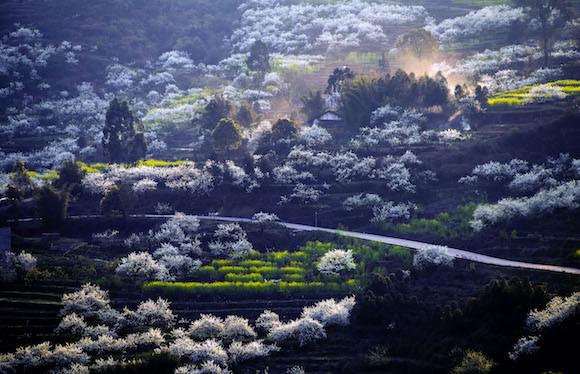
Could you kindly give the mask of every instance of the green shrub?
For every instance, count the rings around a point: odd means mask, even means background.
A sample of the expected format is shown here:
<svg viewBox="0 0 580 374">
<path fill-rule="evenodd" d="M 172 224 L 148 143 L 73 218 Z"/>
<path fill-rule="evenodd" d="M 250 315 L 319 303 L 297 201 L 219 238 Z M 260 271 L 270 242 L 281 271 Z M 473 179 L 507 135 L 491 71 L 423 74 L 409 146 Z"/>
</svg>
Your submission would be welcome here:
<svg viewBox="0 0 580 374">
<path fill-rule="evenodd" d="M 394 257 L 400 257 L 404 259 L 411 257 L 412 257 L 411 251 L 408 248 L 400 246 L 390 246 L 388 250 L 388 255 Z"/>
<path fill-rule="evenodd" d="M 150 159 L 148 160 L 142 160 L 137 162 L 137 166 L 161 167 L 172 167 L 182 165 L 187 163 L 190 162 L 186 160 L 170 161 L 158 160 L 154 159 Z"/>
<path fill-rule="evenodd" d="M 207 266 L 203 266 L 196 270 L 196 274 L 198 274 L 202 277 L 209 279 L 213 279 L 217 278 L 218 274 L 218 273 L 214 267 L 210 265 L 205 265 Z"/>
<path fill-rule="evenodd" d="M 278 264 L 282 264 L 287 263 L 290 261 L 290 253 L 287 251 L 280 251 L 278 252 L 273 252 L 268 254 L 268 258 L 272 261 Z"/>
<path fill-rule="evenodd" d="M 305 269 L 300 267 L 286 266 L 288 267 L 283 267 L 279 269 L 282 274 L 303 274 L 305 273 Z"/>
<path fill-rule="evenodd" d="M 277 275 L 278 273 L 278 268 L 271 266 L 263 266 L 259 267 L 249 267 L 251 268 L 249 270 L 253 273 L 258 273 L 265 277 L 271 278 Z"/>
<path fill-rule="evenodd" d="M 300 274 L 284 274 L 282 277 L 283 280 L 290 282 L 304 282 L 304 276 Z"/>
<path fill-rule="evenodd" d="M 222 266 L 217 269 L 217 270 L 220 274 L 224 275 L 228 273 L 238 273 L 236 274 L 244 273 L 248 270 L 247 269 L 243 267 L 239 266 Z"/>
<path fill-rule="evenodd" d="M 224 276 L 225 281 L 234 282 L 257 282 L 262 281 L 264 280 L 262 275 L 257 273 L 243 274 L 242 274 L 229 273 Z"/>
<path fill-rule="evenodd" d="M 214 282 L 162 282 L 160 281 L 147 283 L 143 287 L 144 291 L 167 294 L 181 294 L 185 293 L 196 294 L 281 294 L 305 294 L 328 293 L 349 293 L 355 291 L 358 287 L 358 283 L 354 280 L 349 280 L 344 283 L 302 282 L 291 282 L 283 281 L 277 282 L 271 281 L 251 282 L 230 282 L 226 281 Z"/>
<path fill-rule="evenodd" d="M 210 263 L 215 267 L 220 267 L 225 266 L 234 265 L 234 261 L 233 260 L 225 259 L 218 259 L 214 260 Z"/>
<path fill-rule="evenodd" d="M 313 258 L 317 258 L 323 255 L 327 252 L 336 248 L 336 244 L 331 242 L 309 241 L 306 245 L 300 248 L 300 252 L 305 253 L 308 257 Z"/>
<path fill-rule="evenodd" d="M 244 260 L 238 263 L 239 266 L 248 267 L 257 267 L 268 266 L 272 265 L 271 263 L 266 261 L 260 260 Z"/>
</svg>

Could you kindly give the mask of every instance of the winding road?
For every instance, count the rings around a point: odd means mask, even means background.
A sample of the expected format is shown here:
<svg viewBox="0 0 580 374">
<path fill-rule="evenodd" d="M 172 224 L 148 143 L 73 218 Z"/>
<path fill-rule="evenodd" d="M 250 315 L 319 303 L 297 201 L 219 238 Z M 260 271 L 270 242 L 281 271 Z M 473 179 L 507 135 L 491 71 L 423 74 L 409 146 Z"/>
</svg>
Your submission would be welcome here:
<svg viewBox="0 0 580 374">
<path fill-rule="evenodd" d="M 503 259 L 454 248 L 448 248 L 448 252 L 452 257 L 480 263 L 498 266 L 563 273 L 580 275 L 580 269 L 569 267 L 531 263 Z M 285 222 L 281 221 L 274 222 L 289 229 L 300 231 L 320 231 L 364 240 L 373 241 L 415 249 L 422 249 L 434 244 L 387 236 L 312 226 Z M 261 222 L 252 219 L 239 217 L 209 216 L 197 215 L 196 217 L 201 220 L 212 221 L 253 223 L 257 224 Z M 130 215 L 131 218 L 150 218 L 154 219 L 165 218 L 170 218 L 174 215 L 142 214 Z M 68 217 L 74 220 L 92 218 L 99 218 L 103 215 L 78 215 Z M 18 219 L 19 222 L 32 221 L 37 220 L 36 218 Z"/>
</svg>

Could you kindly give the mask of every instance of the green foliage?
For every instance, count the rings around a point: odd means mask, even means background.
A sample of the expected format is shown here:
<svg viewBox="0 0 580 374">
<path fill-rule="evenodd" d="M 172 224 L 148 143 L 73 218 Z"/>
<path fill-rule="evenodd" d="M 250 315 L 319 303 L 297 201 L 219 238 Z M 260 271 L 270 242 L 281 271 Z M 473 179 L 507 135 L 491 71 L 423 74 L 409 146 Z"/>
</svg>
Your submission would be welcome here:
<svg viewBox="0 0 580 374">
<path fill-rule="evenodd" d="M 529 92 L 534 88 L 543 85 L 560 87 L 566 95 L 576 95 L 580 94 L 580 80 L 568 80 L 559 80 L 543 84 L 528 85 L 518 89 L 511 90 L 500 92 L 487 99 L 488 106 L 520 106 L 529 102 L 534 97 Z"/>
<path fill-rule="evenodd" d="M 267 73 L 271 71 L 269 50 L 267 45 L 263 42 L 259 40 L 255 41 L 251 47 L 249 55 L 247 59 L 247 66 L 250 71 L 258 73 L 261 78 Z"/>
<path fill-rule="evenodd" d="M 343 67 L 339 68 L 335 68 L 333 72 L 329 77 L 327 83 L 326 93 L 331 94 L 341 93 L 343 88 L 350 80 L 354 79 L 355 75 L 353 71 L 348 67 Z"/>
<path fill-rule="evenodd" d="M 279 269 L 282 274 L 303 274 L 305 273 L 305 269 L 300 267 L 292 266 L 286 266 L 288 267 L 283 267 Z"/>
<path fill-rule="evenodd" d="M 131 111 L 126 101 L 120 101 L 115 97 L 110 103 L 106 115 L 105 125 L 103 129 L 103 136 L 102 145 L 109 158 L 113 162 L 134 162 L 146 155 L 146 146 L 143 134 L 135 132 L 135 125 L 138 120 Z"/>
<path fill-rule="evenodd" d="M 49 185 L 45 185 L 36 192 L 36 205 L 38 213 L 44 224 L 50 227 L 57 227 L 64 222 L 67 217 L 69 201 L 70 197 L 68 191 L 60 191 Z"/>
<path fill-rule="evenodd" d="M 200 121 L 202 126 L 207 129 L 214 129 L 220 121 L 221 119 L 229 117 L 231 113 L 232 109 L 231 104 L 221 95 L 214 95 L 207 104 L 202 114 Z"/>
<path fill-rule="evenodd" d="M 63 165 L 58 172 L 58 177 L 53 183 L 54 186 L 59 188 L 66 187 L 71 187 L 80 186 L 82 180 L 86 174 L 86 170 L 83 168 L 84 164 L 77 161 L 67 161 Z"/>
<path fill-rule="evenodd" d="M 493 361 L 486 357 L 483 353 L 476 351 L 469 350 L 465 352 L 465 353 L 461 361 L 451 372 L 453 374 L 483 374 L 490 373 L 494 365 Z"/>
<path fill-rule="evenodd" d="M 412 255 L 411 250 L 405 247 L 397 246 L 390 246 L 388 252 L 389 256 L 405 258 L 412 258 Z"/>
<path fill-rule="evenodd" d="M 238 273 L 238 274 L 246 272 L 246 268 L 245 268 L 241 266 L 222 266 L 217 269 L 217 272 L 221 274 L 234 273 Z"/>
<path fill-rule="evenodd" d="M 213 266 L 217 266 L 217 267 L 233 265 L 235 262 L 235 261 L 228 259 L 216 259 L 211 262 L 211 263 Z"/>
<path fill-rule="evenodd" d="M 296 124 L 292 121 L 286 118 L 282 118 L 277 120 L 272 127 L 271 134 L 271 139 L 274 144 L 282 140 L 287 139 L 292 139 L 296 136 L 297 132 L 297 128 Z"/>
<path fill-rule="evenodd" d="M 107 163 L 95 163 L 91 164 L 88 166 L 85 164 L 81 162 L 81 165 L 86 172 L 88 173 L 92 173 L 105 172 L 110 170 L 111 165 Z"/>
<path fill-rule="evenodd" d="M 149 160 L 141 160 L 137 162 L 136 166 L 160 167 L 172 167 L 186 164 L 191 161 L 185 160 L 170 161 L 151 159 L 147 159 Z"/>
<path fill-rule="evenodd" d="M 230 118 L 222 118 L 218 123 L 212 132 L 211 136 L 212 140 L 212 144 L 215 152 L 220 153 L 224 153 L 238 149 L 242 142 L 242 130 L 235 120 Z"/>
<path fill-rule="evenodd" d="M 474 323 L 488 330 L 499 334 L 508 339 L 514 339 L 520 333 L 522 322 L 530 310 L 544 306 L 548 298 L 545 287 L 532 284 L 528 279 L 513 277 L 515 278 L 501 278 L 493 280 L 481 290 L 475 298 L 468 301 L 461 313 L 461 318 L 451 317 L 457 325 L 467 325 Z M 505 341 L 506 346 L 514 342 Z"/>
<path fill-rule="evenodd" d="M 282 277 L 282 279 L 288 282 L 304 282 L 305 278 L 304 275 L 298 274 L 283 274 Z"/>
<path fill-rule="evenodd" d="M 251 260 L 244 260 L 239 262 L 239 266 L 248 267 L 258 267 L 269 266 L 272 264 L 271 263 L 266 261 L 254 259 L 249 259 Z"/>
<path fill-rule="evenodd" d="M 255 282 L 226 282 L 228 281 L 207 283 L 201 282 L 151 282 L 144 285 L 144 291 L 166 294 L 180 294 L 184 293 L 199 294 L 253 295 L 258 294 L 306 294 L 331 293 L 347 293 L 355 291 L 359 284 L 354 280 L 350 280 L 341 284 L 332 282 L 327 283 L 319 282 L 289 282 L 285 281 L 275 282 L 271 281 Z"/>
<path fill-rule="evenodd" d="M 26 168 L 24 163 L 22 160 L 18 160 L 15 164 L 13 171 L 10 176 L 10 184 L 14 186 L 20 190 L 24 192 L 30 191 L 32 188 L 32 181 L 30 173 Z"/>
<path fill-rule="evenodd" d="M 137 198 L 130 184 L 128 183 L 121 183 L 110 188 L 105 194 L 100 202 L 100 206 L 102 213 L 109 216 L 121 214 L 125 217 L 132 212 L 137 202 Z"/>
<path fill-rule="evenodd" d="M 53 183 L 58 180 L 59 176 L 59 171 L 52 169 L 51 169 L 41 175 L 42 180 L 45 181 L 49 182 L 53 182 Z"/>
<path fill-rule="evenodd" d="M 408 53 L 419 59 L 428 59 L 432 57 L 439 48 L 439 44 L 436 38 L 428 30 L 422 29 L 413 29 L 400 37 L 396 42 L 396 46 L 401 52 Z"/>
<path fill-rule="evenodd" d="M 323 256 L 327 252 L 336 248 L 336 244 L 331 242 L 309 241 L 306 245 L 300 248 L 300 251 L 305 254 L 310 258 L 317 258 Z"/>
<path fill-rule="evenodd" d="M 409 235 L 416 235 L 431 236 L 448 239 L 464 238 L 472 235 L 472 230 L 469 222 L 471 221 L 473 212 L 477 206 L 474 202 L 457 207 L 452 212 L 445 212 L 438 214 L 434 219 L 420 218 L 413 218 L 407 223 L 395 225 L 387 223 L 380 225 L 385 231 L 393 231 Z"/>
<path fill-rule="evenodd" d="M 262 275 L 258 273 L 240 274 L 233 273 L 229 273 L 224 276 L 225 281 L 232 282 L 259 282 L 264 280 L 263 276 Z"/>
<path fill-rule="evenodd" d="M 369 126 L 371 113 L 379 107 L 388 103 L 406 108 L 417 108 L 447 105 L 449 94 L 445 78 L 439 73 L 434 77 L 425 76 L 418 78 L 399 69 L 393 76 L 388 74 L 380 78 L 368 78 L 362 77 L 351 80 L 345 86 L 341 94 L 342 111 L 348 123 L 355 126 Z"/>
<path fill-rule="evenodd" d="M 258 273 L 262 275 L 264 277 L 271 278 L 276 276 L 279 272 L 278 273 L 278 268 L 273 266 L 261 266 L 259 267 L 250 267 L 249 270 L 254 273 Z"/>
</svg>

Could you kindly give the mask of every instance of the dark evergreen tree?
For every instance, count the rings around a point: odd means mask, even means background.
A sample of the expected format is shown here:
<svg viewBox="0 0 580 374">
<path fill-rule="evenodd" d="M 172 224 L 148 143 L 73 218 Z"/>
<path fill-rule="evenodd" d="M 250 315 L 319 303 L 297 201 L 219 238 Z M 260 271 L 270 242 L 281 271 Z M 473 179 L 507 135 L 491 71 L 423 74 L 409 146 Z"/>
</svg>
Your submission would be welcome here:
<svg viewBox="0 0 580 374">
<path fill-rule="evenodd" d="M 261 81 L 267 72 L 271 72 L 270 60 L 270 56 L 268 47 L 263 41 L 258 40 L 253 43 L 250 49 L 249 55 L 247 59 L 247 66 L 249 70 L 257 74 Z"/>
<path fill-rule="evenodd" d="M 353 79 L 355 76 L 354 72 L 347 66 L 344 66 L 340 68 L 335 68 L 335 69 L 328 79 L 326 91 L 324 91 L 328 94 L 333 94 L 340 93 L 345 83 L 349 80 Z"/>
<path fill-rule="evenodd" d="M 227 153 L 229 151 L 237 150 L 240 146 L 242 142 L 242 132 L 238 123 L 233 118 L 223 118 L 218 123 L 212 132 L 211 136 L 213 149 L 216 153 L 221 154 Z"/>
<path fill-rule="evenodd" d="M 134 162 L 146 155 L 146 146 L 142 135 L 137 135 L 135 131 L 135 126 L 137 120 L 131 111 L 126 101 L 120 101 L 115 97 L 110 103 L 109 107 L 106 114 L 106 122 L 103 131 L 103 147 L 107 155 L 112 162 Z"/>
<path fill-rule="evenodd" d="M 68 213 L 69 198 L 70 198 L 68 191 L 60 191 L 49 185 L 45 185 L 38 190 L 36 194 L 36 202 L 37 212 L 45 225 L 52 228 L 60 226 L 67 217 Z"/>
<path fill-rule="evenodd" d="M 73 190 L 81 184 L 86 172 L 81 163 L 77 161 L 72 161 L 70 160 L 65 162 L 59 170 L 59 177 L 53 182 L 53 186 L 60 188 L 68 188 L 69 190 Z"/>
<path fill-rule="evenodd" d="M 121 183 L 110 188 L 105 194 L 101 200 L 100 207 L 103 214 L 108 216 L 121 215 L 125 218 L 132 212 L 137 202 L 137 198 L 130 184 L 128 183 Z"/>
<path fill-rule="evenodd" d="M 489 94 L 487 87 L 478 85 L 475 90 L 475 98 L 480 104 L 482 108 L 488 107 L 487 106 L 487 101 Z"/>
<path fill-rule="evenodd" d="M 218 122 L 223 118 L 229 117 L 232 109 L 231 104 L 221 95 L 216 95 L 210 99 L 203 112 L 201 118 L 201 124 L 204 128 L 209 129 L 214 129 Z"/>
<path fill-rule="evenodd" d="M 277 120 L 272 127 L 271 134 L 271 141 L 274 143 L 278 143 L 283 140 L 291 140 L 296 137 L 297 131 L 297 127 L 295 123 L 289 119 L 285 118 Z"/>
</svg>

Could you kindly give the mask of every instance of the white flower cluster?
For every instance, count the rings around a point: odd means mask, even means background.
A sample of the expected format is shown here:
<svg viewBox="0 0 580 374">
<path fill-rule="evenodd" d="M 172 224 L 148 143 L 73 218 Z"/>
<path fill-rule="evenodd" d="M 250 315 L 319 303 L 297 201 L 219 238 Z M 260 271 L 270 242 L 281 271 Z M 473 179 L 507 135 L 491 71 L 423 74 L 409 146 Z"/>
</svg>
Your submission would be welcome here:
<svg viewBox="0 0 580 374">
<path fill-rule="evenodd" d="M 320 146 L 325 144 L 331 141 L 332 137 L 330 133 L 324 128 L 317 125 L 310 126 L 305 126 L 300 129 L 297 138 L 298 142 L 306 145 L 310 147 Z"/>
<path fill-rule="evenodd" d="M 143 246 L 156 248 L 152 255 L 147 252 L 133 252 L 121 260 L 116 272 L 125 276 L 151 280 L 173 280 L 177 276 L 185 274 L 201 266 L 201 262 L 193 258 L 202 255 L 201 243 L 197 234 L 199 226 L 199 218 L 177 212 L 167 221 L 161 225 L 157 231 L 150 230 L 147 237 L 135 234 L 131 235 L 125 242 L 127 247 L 132 248 Z"/>
<path fill-rule="evenodd" d="M 249 252 L 252 248 L 252 244 L 247 239 L 247 234 L 238 223 L 231 223 L 229 224 L 219 224 L 213 235 L 214 236 L 214 240 L 208 244 L 211 253 L 215 256 L 219 256 L 226 255 L 233 258 L 237 258 Z"/>
<path fill-rule="evenodd" d="M 54 62 L 58 62 L 57 57 L 63 58 L 65 63 L 75 64 L 79 61 L 76 58 L 76 53 L 82 49 L 79 45 L 73 45 L 69 42 L 63 41 L 60 45 L 56 46 L 44 43 L 43 36 L 38 30 L 24 27 L 20 27 L 16 30 L 0 37 L 0 77 L 4 77 L 14 83 L 0 89 L 0 98 L 5 99 L 29 89 L 34 89 L 40 82 L 46 87 L 50 87 L 50 84 L 41 81 L 41 71 L 45 69 Z"/>
<path fill-rule="evenodd" d="M 405 111 L 398 116 L 398 119 L 389 121 L 383 123 L 382 127 L 363 127 L 359 130 L 359 134 L 354 137 L 351 141 L 351 146 L 355 149 L 365 149 L 380 146 L 393 146 L 417 144 L 424 141 L 421 135 L 421 125 L 425 118 L 419 113 L 414 113 Z M 372 114 L 375 115 L 376 120 L 380 118 L 377 112 L 380 108 Z M 379 121 L 373 124 L 379 126 Z"/>
<path fill-rule="evenodd" d="M 530 103 L 538 103 L 554 101 L 563 99 L 567 97 L 566 93 L 563 91 L 561 87 L 550 85 L 539 85 L 534 87 L 529 91 L 526 101 Z"/>
<path fill-rule="evenodd" d="M 406 6 L 390 4 L 382 4 L 356 0 L 320 4 L 310 4 L 306 3 L 296 4 L 288 1 L 276 2 L 259 2 L 249 1 L 239 6 L 243 11 L 240 27 L 233 32 L 231 39 L 235 50 L 248 51 L 255 40 L 263 40 L 273 52 L 288 53 L 302 53 L 312 51 L 323 51 L 357 47 L 364 44 L 385 42 L 389 40 L 387 28 L 394 25 L 423 23 L 427 15 L 423 6 Z"/>
<path fill-rule="evenodd" d="M 543 309 L 536 309 L 529 312 L 526 321 L 526 329 L 536 334 L 532 336 L 525 336 L 519 339 L 515 344 L 512 350 L 509 354 L 510 359 L 515 361 L 519 359 L 523 356 L 531 355 L 540 349 L 539 342 L 541 334 L 544 330 L 552 328 L 576 315 L 580 309 L 580 292 L 576 292 L 566 297 L 561 297 L 557 296 L 551 299 Z"/>
<path fill-rule="evenodd" d="M 478 84 L 488 89 L 491 94 L 503 91 L 517 89 L 525 86 L 548 82 L 560 77 L 563 73 L 560 68 L 541 68 L 525 76 L 515 70 L 500 70 L 492 74 L 487 75 L 485 74 L 480 76 L 479 79 Z"/>
<path fill-rule="evenodd" d="M 347 250 L 335 249 L 325 253 L 320 259 L 317 265 L 317 269 L 321 274 L 326 275 L 340 275 L 349 272 L 356 269 L 356 264 L 354 260 L 352 250 Z"/>
<path fill-rule="evenodd" d="M 303 308 L 302 318 L 310 318 L 319 322 L 324 326 L 329 326 L 334 325 L 345 326 L 349 324 L 350 315 L 355 304 L 355 300 L 354 295 L 350 297 L 347 297 L 338 302 L 336 300 L 332 299 L 323 300 L 312 306 Z"/>
<path fill-rule="evenodd" d="M 193 162 L 168 167 L 141 166 L 133 167 L 127 167 L 120 165 L 112 165 L 109 171 L 105 171 L 101 173 L 88 173 L 83 180 L 83 187 L 87 189 L 90 193 L 100 194 L 106 191 L 109 187 L 122 180 L 130 183 L 137 184 L 137 190 L 146 185 L 145 190 L 151 190 L 155 181 L 157 187 L 164 186 L 172 190 L 184 190 L 199 194 L 207 194 L 214 188 L 214 178 L 206 168 L 198 169 Z"/>
<path fill-rule="evenodd" d="M 473 76 L 477 74 L 490 74 L 480 82 L 486 83 L 495 74 L 501 71 L 506 70 L 515 75 L 524 65 L 537 62 L 544 58 L 543 52 L 541 48 L 538 44 L 527 43 L 525 44 L 515 44 L 504 46 L 495 50 L 487 49 L 482 52 L 478 52 L 459 60 L 452 64 L 448 64 L 446 61 L 434 63 L 431 69 L 432 74 L 440 71 L 447 76 L 454 74 L 461 74 L 469 76 Z M 555 43 L 552 50 L 552 59 L 555 66 L 577 60 L 580 56 L 580 52 L 577 47 L 572 41 L 564 40 Z M 519 76 L 520 80 L 524 81 L 523 85 L 532 84 L 527 81 L 536 76 L 536 82 L 544 82 L 553 77 L 562 73 L 556 68 L 541 68 L 531 73 L 529 77 Z M 505 74 L 498 74 L 497 84 L 515 88 L 515 81 Z M 508 82 L 501 82 L 500 78 L 504 80 L 508 79 Z"/>
<path fill-rule="evenodd" d="M 396 203 L 392 201 L 388 201 L 378 205 L 373 206 L 373 217 L 370 221 L 376 223 L 388 221 L 394 221 L 407 220 L 410 218 L 412 210 L 416 209 L 415 205 L 411 203 Z"/>
<path fill-rule="evenodd" d="M 447 247 L 443 246 L 434 245 L 430 245 L 423 248 L 417 250 L 414 256 L 413 261 L 413 266 L 420 270 L 425 269 L 432 266 L 439 266 L 452 267 L 454 259 L 449 253 Z"/>
<path fill-rule="evenodd" d="M 533 216 L 537 216 L 551 213 L 558 209 L 564 209 L 573 210 L 580 207 L 580 181 L 576 180 L 565 182 L 551 188 L 543 189 L 530 197 L 514 198 L 505 198 L 494 204 L 489 204 L 479 205 L 474 212 L 471 224 L 474 229 L 478 231 L 487 226 L 500 222 L 504 222 L 516 218 L 523 218 Z"/>
<path fill-rule="evenodd" d="M 311 307 L 304 308 L 300 318 L 286 323 L 273 323 L 271 329 L 268 334 L 268 338 L 279 344 L 287 342 L 294 342 L 301 346 L 326 338 L 325 326 L 336 325 L 348 325 L 351 311 L 355 304 L 354 297 L 348 297 L 338 302 L 331 300 L 324 300 Z M 267 319 L 272 320 L 271 315 Z M 269 316 L 273 313 L 268 312 Z"/>
<path fill-rule="evenodd" d="M 260 338 L 247 319 L 231 315 L 223 319 L 210 315 L 203 315 L 197 320 L 190 322 L 183 319 L 178 322 L 182 327 L 175 328 L 177 317 L 170 308 L 169 302 L 163 299 L 141 302 L 134 311 L 125 308 L 122 313 L 111 308 L 108 293 L 93 285 L 85 284 L 79 291 L 63 295 L 63 318 L 56 331 L 64 337 L 80 339 L 63 345 L 52 345 L 48 342 L 36 345 L 18 348 L 15 353 L 0 354 L 0 368 L 3 372 L 38 371 L 53 373 L 86 373 L 131 364 L 131 357 L 147 352 L 167 352 L 181 359 L 184 365 L 177 369 L 175 373 L 231 373 L 228 365 L 265 357 L 280 350 L 276 343 L 293 342 L 304 345 L 326 337 L 325 326 L 337 325 L 342 326 L 348 325 L 351 312 L 355 304 L 355 297 L 348 297 L 338 302 L 334 300 L 324 300 L 311 307 L 305 307 L 299 320 L 282 323 L 277 314 L 265 310 L 255 322 L 267 339 Z M 144 331 L 141 326 L 154 326 Z M 94 325 L 95 321 L 103 324 Z"/>
<path fill-rule="evenodd" d="M 579 311 L 580 305 L 580 292 L 576 292 L 567 297 L 559 297 L 557 296 L 550 300 L 544 309 L 536 310 L 532 310 L 528 315 L 526 321 L 526 327 L 531 330 L 537 332 L 550 328 L 567 319 L 574 315 Z"/>
<path fill-rule="evenodd" d="M 266 223 L 275 222 L 280 220 L 278 216 L 277 215 L 272 213 L 258 212 L 259 213 L 255 213 L 252 217 L 252 220 L 256 221 L 259 223 Z"/>
<path fill-rule="evenodd" d="M 417 208 L 415 205 L 410 203 L 398 203 L 391 201 L 384 201 L 379 195 L 375 194 L 362 193 L 347 198 L 343 203 L 343 205 L 348 212 L 358 208 L 372 209 L 373 215 L 371 222 L 379 222 L 401 220 L 405 220 L 410 219 L 411 211 Z"/>
<path fill-rule="evenodd" d="M 31 254 L 25 251 L 21 251 L 20 253 L 16 254 L 9 252 L 5 254 L 8 267 L 9 268 L 26 273 L 30 272 L 32 270 L 36 268 L 37 262 L 37 258 Z"/>
<path fill-rule="evenodd" d="M 122 258 L 120 263 L 116 269 L 116 273 L 128 277 L 146 280 L 169 280 L 170 276 L 166 267 L 162 264 L 156 261 L 150 253 L 146 252 L 132 252 L 126 257 Z"/>
<path fill-rule="evenodd" d="M 460 178 L 459 182 L 474 185 L 482 181 L 507 184 L 508 188 L 513 191 L 519 193 L 533 192 L 543 188 L 557 186 L 559 182 L 572 178 L 579 178 L 580 174 L 575 165 L 579 163 L 580 161 L 571 158 L 569 154 L 560 154 L 557 158 L 549 157 L 545 164 L 530 164 L 524 160 L 514 159 L 507 163 L 503 163 L 492 161 L 484 164 L 478 165 L 474 168 L 471 175 Z"/>
<path fill-rule="evenodd" d="M 515 8 L 505 5 L 497 5 L 482 8 L 471 12 L 464 16 L 457 17 L 444 20 L 438 24 L 430 24 L 425 28 L 428 30 L 442 42 L 449 43 L 457 42 L 476 37 L 480 35 L 486 35 L 492 32 L 496 33 L 503 32 L 507 32 L 512 25 L 516 22 L 524 23 L 529 20 L 524 8 Z"/>
<path fill-rule="evenodd" d="M 523 356 L 527 356 L 532 354 L 536 352 L 540 349 L 539 344 L 538 346 L 539 337 L 535 336 L 527 336 L 521 338 L 517 341 L 509 354 L 509 358 L 515 361 L 519 359 Z"/>
<path fill-rule="evenodd" d="M 344 200 L 343 205 L 346 210 L 349 211 L 360 208 L 371 208 L 382 203 L 383 199 L 377 194 L 362 193 L 357 195 L 351 196 Z"/>
</svg>

